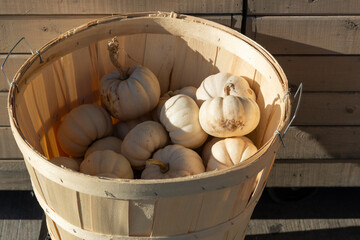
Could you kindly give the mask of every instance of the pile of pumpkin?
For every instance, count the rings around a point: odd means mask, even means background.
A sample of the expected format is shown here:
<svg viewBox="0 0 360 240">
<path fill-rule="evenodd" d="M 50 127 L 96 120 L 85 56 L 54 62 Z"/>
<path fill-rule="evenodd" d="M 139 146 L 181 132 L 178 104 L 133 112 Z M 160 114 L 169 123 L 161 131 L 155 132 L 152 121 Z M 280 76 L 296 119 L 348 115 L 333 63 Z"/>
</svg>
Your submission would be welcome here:
<svg viewBox="0 0 360 240">
<path fill-rule="evenodd" d="M 174 91 L 170 91 L 160 97 L 160 86 L 157 77 L 146 67 L 137 65 L 125 70 L 118 62 L 115 56 L 118 50 L 118 44 L 115 38 L 108 44 L 109 56 L 117 69 L 102 77 L 99 84 L 102 105 L 92 104 L 83 104 L 73 109 L 62 119 L 57 132 L 57 140 L 63 152 L 69 155 L 50 159 L 50 161 L 60 166 L 87 174 L 101 177 L 130 179 L 139 177 L 145 179 L 156 179 L 180 177 L 193 175 L 208 171 L 225 168 L 246 160 L 258 150 L 250 139 L 245 136 L 254 130 L 260 121 L 260 111 L 256 101 L 255 93 L 244 78 L 226 73 L 219 73 L 211 75 L 204 79 L 198 88 L 190 86 Z M 115 118 L 117 123 L 112 124 Z"/>
</svg>

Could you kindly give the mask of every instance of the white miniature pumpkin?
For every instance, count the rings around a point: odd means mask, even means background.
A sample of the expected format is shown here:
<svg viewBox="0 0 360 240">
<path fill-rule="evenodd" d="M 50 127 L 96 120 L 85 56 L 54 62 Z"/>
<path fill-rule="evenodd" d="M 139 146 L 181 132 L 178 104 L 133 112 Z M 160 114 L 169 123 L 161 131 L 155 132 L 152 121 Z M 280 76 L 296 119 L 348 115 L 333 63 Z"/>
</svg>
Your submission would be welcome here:
<svg viewBox="0 0 360 240">
<path fill-rule="evenodd" d="M 109 51 L 110 57 L 113 63 L 118 69 L 117 71 L 112 71 L 103 77 L 100 81 L 99 88 L 102 102 L 110 113 L 113 116 L 121 121 L 135 119 L 154 109 L 158 103 L 160 96 L 160 85 L 157 78 L 151 70 L 143 66 L 137 65 L 130 68 L 126 71 L 124 71 L 116 59 L 115 56 L 118 50 L 118 43 L 116 39 L 113 39 L 113 41 L 109 43 Z"/>
<path fill-rule="evenodd" d="M 111 135 L 113 131 L 113 127 L 111 118 L 107 111 L 102 107 L 96 104 L 84 104 L 75 108 L 68 113 L 61 122 L 57 131 L 57 139 L 61 148 L 64 152 L 70 156 L 75 157 L 82 157 L 85 153 L 90 144 L 97 139 L 99 139 Z"/>
<path fill-rule="evenodd" d="M 127 121 L 121 121 L 116 124 L 114 128 L 114 135 L 123 140 L 130 130 L 134 128 L 137 125 L 145 121 L 152 120 L 150 114 L 146 114 L 136 119 L 131 120 Z"/>
<path fill-rule="evenodd" d="M 205 101 L 200 108 L 199 115 L 199 119 L 202 129 L 211 136 L 223 138 L 227 137 L 242 136 L 246 135 L 256 128 L 260 120 L 260 109 L 256 102 L 249 98 L 245 98 L 229 95 L 229 89 L 232 85 L 230 84 L 225 87 L 226 92 L 225 97 L 219 97 L 211 98 Z"/>
<path fill-rule="evenodd" d="M 159 123 L 154 121 L 146 121 L 139 124 L 132 129 L 126 136 L 123 141 L 121 149 L 122 149 L 122 154 L 130 161 L 131 165 L 136 169 L 143 169 L 146 163 L 146 160 L 150 158 L 154 151 L 165 146 L 168 141 L 168 136 L 166 131 L 163 126 Z"/>
<path fill-rule="evenodd" d="M 83 161 L 80 166 L 80 172 L 91 175 L 96 176 L 103 176 L 107 177 L 112 176 L 116 176 L 117 178 L 130 179 L 134 178 L 133 172 L 130 164 L 128 160 L 122 155 L 115 152 L 111 150 L 105 150 L 101 151 L 97 151 L 93 152 L 86 157 Z"/>
<path fill-rule="evenodd" d="M 209 159 L 211 155 L 211 149 L 214 144 L 219 141 L 223 139 L 224 138 L 220 138 L 214 137 L 212 139 L 204 144 L 201 152 L 201 156 L 203 160 L 203 162 L 206 168 Z"/>
<path fill-rule="evenodd" d="M 163 179 L 170 178 L 183 177 L 203 173 L 205 170 L 201 157 L 193 150 L 184 147 L 180 145 L 169 145 L 164 148 L 156 151 L 151 159 L 147 161 L 146 166 L 141 175 L 141 179 Z"/>
<path fill-rule="evenodd" d="M 207 162 L 206 171 L 211 171 L 216 169 L 220 170 L 234 165 L 244 161 L 257 152 L 257 148 L 252 142 L 249 138 L 242 136 L 244 137 L 238 137 L 228 138 L 218 141 L 214 142 L 211 148 L 211 155 L 206 157 L 209 158 L 203 160 Z"/>
<path fill-rule="evenodd" d="M 118 138 L 113 136 L 108 136 L 110 137 L 107 137 L 97 140 L 93 143 L 90 146 L 87 150 L 84 157 L 85 158 L 90 154 L 95 151 L 104 150 L 111 150 L 118 153 L 121 153 L 121 150 L 122 140 Z"/>
<path fill-rule="evenodd" d="M 199 108 L 193 99 L 183 94 L 179 94 L 174 96 L 167 100 L 162 108 L 160 115 L 160 121 L 165 127 L 168 132 L 172 142 L 175 144 L 179 144 L 185 146 L 185 147 L 194 149 L 200 147 L 206 140 L 208 135 L 204 131 L 201 127 L 199 121 Z"/>
<path fill-rule="evenodd" d="M 188 96 L 192 98 L 197 104 L 200 108 L 201 104 L 198 100 L 197 101 L 196 94 L 197 88 L 196 88 L 192 86 L 188 86 L 174 91 L 169 91 L 161 96 L 157 106 L 152 112 L 152 114 L 153 120 L 158 121 L 160 121 L 160 116 L 161 110 L 166 101 L 170 98 L 174 96 L 179 94 L 183 94 Z"/>
<path fill-rule="evenodd" d="M 204 79 L 199 87 L 196 92 L 196 98 L 202 102 L 208 99 L 218 97 L 225 97 L 223 89 L 227 83 L 231 83 L 235 86 L 231 89 L 229 94 L 239 96 L 245 98 L 250 98 L 256 102 L 256 95 L 249 85 L 249 84 L 245 78 L 227 73 L 221 72 L 216 74 L 211 75 Z"/>
</svg>

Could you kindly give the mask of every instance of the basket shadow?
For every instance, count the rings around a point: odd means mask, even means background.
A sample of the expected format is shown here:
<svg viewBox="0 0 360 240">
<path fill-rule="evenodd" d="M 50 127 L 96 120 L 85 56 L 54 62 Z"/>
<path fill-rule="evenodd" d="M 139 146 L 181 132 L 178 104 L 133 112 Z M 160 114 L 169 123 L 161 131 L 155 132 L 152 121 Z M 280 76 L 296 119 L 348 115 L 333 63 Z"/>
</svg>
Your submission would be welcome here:
<svg viewBox="0 0 360 240">
<path fill-rule="evenodd" d="M 37 202 L 35 196 L 31 195 L 31 191 L 0 191 L 1 196 L 0 201 L 1 206 L 0 211 L 0 219 L 42 219 L 43 213 L 42 209 Z"/>
<path fill-rule="evenodd" d="M 278 54 L 282 54 L 286 55 L 293 54 L 322 54 L 327 55 L 338 54 L 342 54 L 335 51 L 320 47 L 296 41 L 286 39 L 279 37 L 272 36 L 259 33 L 248 32 L 248 35 L 262 46 L 271 53 L 275 55 Z"/>
<path fill-rule="evenodd" d="M 250 240 L 313 239 L 358 239 L 360 232 L 360 226 L 358 220 L 360 217 L 360 208 L 358 204 L 360 197 L 360 188 L 308 188 L 307 195 L 297 193 L 298 199 L 290 199 L 289 194 L 289 190 L 285 188 L 266 188 L 262 196 L 253 213 L 252 218 L 253 223 L 250 222 L 248 234 L 245 239 Z M 272 196 L 276 189 L 278 198 L 283 193 L 282 203 Z M 284 201 L 285 197 L 287 201 Z"/>
<path fill-rule="evenodd" d="M 292 194 L 287 188 L 265 188 L 265 189 L 253 213 L 252 219 L 332 219 L 360 219 L 360 207 L 358 203 L 360 200 L 360 188 L 306 188 L 308 192 L 297 193 L 293 190 Z M 277 195 L 280 199 L 284 200 L 280 202 L 272 196 L 275 190 Z M 295 196 L 295 192 L 298 199 L 288 197 L 291 194 Z"/>
</svg>

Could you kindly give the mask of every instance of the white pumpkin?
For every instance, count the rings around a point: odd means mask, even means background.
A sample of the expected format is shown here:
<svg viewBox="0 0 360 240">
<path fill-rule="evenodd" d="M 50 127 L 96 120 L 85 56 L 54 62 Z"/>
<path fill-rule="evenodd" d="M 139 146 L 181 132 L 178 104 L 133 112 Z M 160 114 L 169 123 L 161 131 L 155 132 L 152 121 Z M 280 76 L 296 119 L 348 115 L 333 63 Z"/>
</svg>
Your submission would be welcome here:
<svg viewBox="0 0 360 240">
<path fill-rule="evenodd" d="M 196 95 L 197 88 L 196 88 L 192 86 L 188 86 L 174 91 L 169 91 L 161 96 L 157 106 L 152 112 L 152 116 L 153 120 L 158 121 L 160 121 L 160 116 L 161 110 L 166 101 L 170 98 L 174 96 L 179 94 L 183 94 L 188 96 L 192 98 L 197 104 L 200 108 L 201 103 L 197 100 Z"/>
<path fill-rule="evenodd" d="M 81 159 L 77 159 L 65 157 L 56 157 L 49 160 L 49 161 L 61 167 L 64 167 L 75 171 L 79 171 L 81 161 L 83 160 Z"/>
<path fill-rule="evenodd" d="M 214 142 L 211 148 L 211 152 L 210 156 L 205 156 L 209 159 L 203 159 L 207 162 L 206 171 L 211 171 L 216 169 L 220 170 L 234 165 L 243 162 L 257 152 L 257 148 L 249 138 L 242 136 L 244 137 L 238 137 L 228 138 Z"/>
<path fill-rule="evenodd" d="M 67 114 L 65 116 L 61 122 L 57 131 L 57 139 L 60 146 L 63 151 L 70 156 L 75 157 L 82 157 L 85 153 L 90 144 L 94 141 L 101 138 L 111 135 L 113 131 L 113 127 L 111 118 L 108 112 L 102 107 L 96 104 L 84 104 L 77 107 L 72 110 Z"/>
<path fill-rule="evenodd" d="M 120 121 L 114 125 L 114 135 L 119 138 L 123 140 L 130 130 L 134 128 L 137 125 L 145 121 L 153 120 L 150 114 L 146 114 L 136 119 L 131 120 L 127 121 Z"/>
<path fill-rule="evenodd" d="M 116 176 L 117 178 L 130 179 L 134 178 L 133 172 L 130 164 L 128 160 L 122 155 L 115 152 L 111 150 L 105 150 L 101 151 L 97 151 L 93 152 L 86 157 L 83 161 L 80 166 L 80 172 L 91 175 L 96 176 L 112 177 Z"/>
<path fill-rule="evenodd" d="M 85 158 L 90 154 L 95 151 L 104 150 L 111 150 L 118 153 L 121 153 L 121 148 L 122 140 L 118 138 L 113 136 L 108 136 L 110 137 L 107 137 L 97 140 L 93 143 L 90 146 L 87 150 L 84 157 Z"/>
<path fill-rule="evenodd" d="M 209 159 L 211 155 L 211 149 L 214 144 L 219 141 L 223 139 L 224 138 L 220 138 L 214 137 L 212 139 L 204 144 L 201 152 L 201 156 L 203 160 L 203 162 L 206 168 Z"/>
<path fill-rule="evenodd" d="M 181 177 L 189 176 L 199 174 L 204 172 L 205 170 L 201 157 L 193 150 L 184 147 L 180 145 L 169 145 L 155 152 L 151 160 L 147 160 L 146 166 L 141 175 L 141 179 L 161 179 Z"/>
<path fill-rule="evenodd" d="M 136 169 L 143 169 L 146 163 L 146 160 L 150 158 L 154 151 L 165 146 L 168 141 L 168 135 L 166 131 L 163 126 L 159 123 L 154 121 L 146 121 L 139 124 L 132 129 L 126 136 L 123 141 L 121 149 L 122 154 L 130 161 L 131 165 Z"/>
<path fill-rule="evenodd" d="M 166 101 L 160 113 L 160 121 L 165 127 L 168 132 L 172 142 L 175 144 L 179 144 L 185 146 L 185 147 L 194 149 L 200 147 L 206 140 L 208 135 L 204 131 L 201 127 L 199 121 L 199 108 L 193 99 L 186 95 L 182 94 L 179 94 L 172 97 Z"/>
<path fill-rule="evenodd" d="M 226 92 L 225 97 L 219 97 L 211 98 L 205 101 L 200 108 L 199 115 L 199 119 L 202 129 L 211 136 L 223 138 L 227 137 L 242 136 L 246 135 L 254 130 L 257 126 L 260 120 L 260 109 L 256 102 L 249 98 L 244 98 L 237 96 L 229 95 L 229 89 L 232 85 L 230 84 L 225 86 Z"/>
<path fill-rule="evenodd" d="M 115 56 L 118 50 L 118 43 L 116 39 L 113 39 L 113 41 L 109 43 L 109 52 L 111 60 L 118 70 L 112 71 L 104 76 L 100 81 L 99 88 L 102 102 L 110 113 L 113 116 L 121 121 L 135 119 L 154 109 L 158 103 L 160 96 L 160 85 L 158 80 L 152 71 L 144 66 L 136 65 L 131 67 L 125 72 L 116 59 Z"/>
<path fill-rule="evenodd" d="M 201 103 L 206 100 L 211 98 L 220 97 L 225 97 L 223 89 L 227 83 L 232 83 L 235 87 L 230 90 L 230 95 L 240 96 L 244 98 L 250 98 L 256 102 L 256 95 L 249 85 L 248 81 L 245 78 L 227 73 L 221 72 L 211 75 L 204 79 L 199 87 L 196 92 L 196 97 Z"/>
</svg>

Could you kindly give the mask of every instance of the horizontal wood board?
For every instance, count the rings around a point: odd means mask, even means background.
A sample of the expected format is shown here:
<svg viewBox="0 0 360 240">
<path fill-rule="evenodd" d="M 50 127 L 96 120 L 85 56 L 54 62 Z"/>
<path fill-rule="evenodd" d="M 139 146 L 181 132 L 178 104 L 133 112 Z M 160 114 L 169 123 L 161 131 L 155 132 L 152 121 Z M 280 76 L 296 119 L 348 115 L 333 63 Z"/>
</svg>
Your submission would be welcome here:
<svg viewBox="0 0 360 240">
<path fill-rule="evenodd" d="M 267 185 L 269 187 L 330 187 L 328 186 L 339 187 L 343 186 L 352 187 L 360 187 L 360 159 L 319 160 L 313 159 L 305 160 L 301 159 L 291 160 L 283 160 L 277 159 L 275 162 L 271 171 Z"/>
<path fill-rule="evenodd" d="M 248 15 L 360 15 L 360 2 L 357 0 L 292 0 L 248 0 L 248 7 L 247 11 Z"/>
<path fill-rule="evenodd" d="M 358 47 L 360 43 L 360 16 L 260 16 L 258 17 L 247 17 L 246 34 L 248 36 L 260 44 L 272 54 L 280 54 L 284 55 L 291 54 L 312 54 L 329 55 L 352 54 L 360 54 L 360 48 Z"/>
<path fill-rule="evenodd" d="M 358 142 L 360 141 L 360 126 L 318 126 L 320 127 L 312 126 L 293 126 L 295 127 L 290 127 L 284 138 L 285 148 L 280 148 L 277 155 L 277 159 L 360 159 L 360 150 Z"/>
<path fill-rule="evenodd" d="M 40 231 L 42 220 L 40 219 L 20 219 L 22 220 L 16 219 L 0 219 L 0 235 L 1 239 L 15 239 L 19 240 L 32 239 L 38 239 Z"/>
<path fill-rule="evenodd" d="M 23 158 L 23 156 L 18 147 L 16 143 L 10 127 L 0 127 L 0 162 L 4 159 L 19 159 Z"/>
<path fill-rule="evenodd" d="M 289 86 L 292 90 L 296 90 L 300 83 L 303 83 L 303 90 L 309 92 L 347 92 L 360 91 L 360 83 L 359 79 L 360 73 L 360 56 L 339 55 L 337 56 L 325 56 L 319 55 L 315 56 L 299 55 L 277 55 L 275 57 L 284 71 L 289 81 Z"/>
<path fill-rule="evenodd" d="M 18 159 L 14 160 L 0 160 L 0 190 L 31 190 L 32 188 L 29 175 L 28 173 L 23 159 Z"/>
<path fill-rule="evenodd" d="M 182 13 L 241 13 L 243 5 L 241 0 L 224 0 L 220 1 L 212 0 L 197 1 L 187 0 L 122 0 L 115 1 L 109 0 L 100 1 L 94 0 L 82 0 L 78 1 L 66 0 L 62 1 L 52 0 L 29 1 L 23 0 L 17 1 L 7 0 L 3 0 L 1 4 L 0 13 L 2 15 L 27 15 L 31 14 L 40 15 L 56 15 L 77 14 L 81 15 L 92 14 L 113 14 L 133 12 L 158 11 L 172 11 Z"/>
<path fill-rule="evenodd" d="M 0 45 L 0 53 L 7 54 L 10 50 L 20 38 L 25 37 L 31 48 L 35 51 L 51 40 L 71 29 L 96 19 L 98 19 L 110 15 L 87 15 L 83 16 L 79 15 L 67 16 L 62 15 L 58 16 L 0 16 L 0 28 L 1 32 Z M 226 26 L 230 27 L 234 26 L 234 28 L 239 29 L 241 28 L 241 16 L 236 15 L 233 22 L 231 14 L 223 15 L 194 15 L 196 16 L 216 22 L 220 23 Z M 31 53 L 25 42 L 17 46 L 13 51 L 13 53 Z"/>
<path fill-rule="evenodd" d="M 356 126 L 360 125 L 360 92 L 341 92 L 337 93 L 319 92 L 313 92 L 309 93 L 305 92 L 302 96 L 298 113 L 292 125 L 311 126 L 345 126 L 343 125 L 352 126 L 350 125 Z M 292 104 L 294 109 L 298 99 L 294 99 Z"/>
<path fill-rule="evenodd" d="M 305 217 L 301 218 L 297 217 L 293 218 L 287 218 L 286 214 L 281 214 L 272 214 L 273 218 L 252 219 L 249 224 L 247 234 L 245 240 L 285 240 L 289 239 L 296 240 L 311 240 L 330 239 L 334 240 L 343 239 L 345 235 L 347 240 L 358 240 L 360 221 L 357 217 L 351 218 L 342 217 L 332 218 L 322 217 L 321 215 L 317 218 L 311 218 Z M 299 204 L 290 202 L 287 204 L 292 206 L 297 205 L 297 209 L 301 209 L 302 201 Z M 292 211 L 288 211 L 289 214 L 295 214 L 299 210 L 292 209 Z M 312 215 L 310 210 L 306 211 L 302 210 L 303 214 Z M 337 207 L 334 203 L 330 208 L 335 208 Z M 277 211 L 285 212 L 278 207 Z M 280 206 L 286 205 L 286 203 L 282 204 L 276 204 Z M 324 209 L 324 205 L 318 207 Z M 268 201 L 274 205 L 275 205 L 272 201 Z M 307 201 L 311 201 L 310 199 L 306 199 Z M 326 216 L 330 214 L 323 214 Z"/>
</svg>

